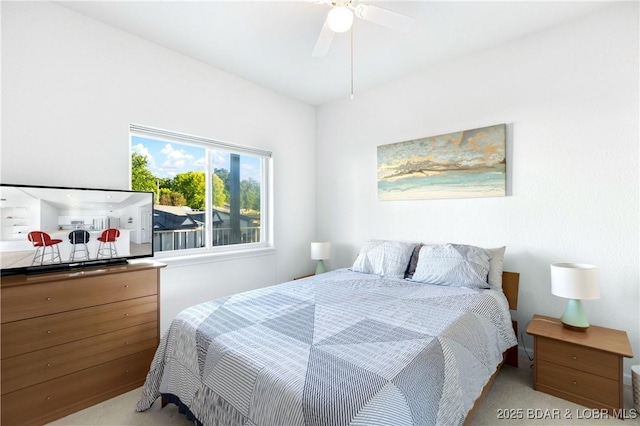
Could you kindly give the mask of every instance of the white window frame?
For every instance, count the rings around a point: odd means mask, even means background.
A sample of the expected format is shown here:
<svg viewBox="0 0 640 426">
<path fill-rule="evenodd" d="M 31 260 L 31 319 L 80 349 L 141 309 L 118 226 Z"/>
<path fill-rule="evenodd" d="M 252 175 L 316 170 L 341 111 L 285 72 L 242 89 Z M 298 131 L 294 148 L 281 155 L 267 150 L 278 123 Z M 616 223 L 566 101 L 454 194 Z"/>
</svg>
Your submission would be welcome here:
<svg viewBox="0 0 640 426">
<path fill-rule="evenodd" d="M 221 150 L 237 154 L 242 154 L 261 157 L 261 172 L 260 193 L 261 209 L 260 242 L 254 243 L 244 243 L 214 246 L 212 244 L 212 211 L 210 207 L 205 209 L 205 247 L 165 251 L 155 251 L 154 257 L 162 260 L 183 259 L 189 258 L 195 261 L 204 260 L 211 255 L 224 258 L 232 258 L 258 254 L 265 249 L 274 249 L 273 230 L 273 185 L 272 181 L 273 171 L 273 165 L 272 152 L 265 150 L 243 146 L 192 135 L 130 123 L 129 130 L 129 149 L 131 153 L 132 137 L 137 136 L 171 143 L 192 145 L 205 148 L 206 161 L 205 174 L 205 203 L 207 207 L 212 205 L 212 186 L 211 177 L 213 173 L 211 166 L 211 151 Z M 131 163 L 128 171 L 131 173 Z M 128 181 L 131 182 L 131 174 Z"/>
</svg>

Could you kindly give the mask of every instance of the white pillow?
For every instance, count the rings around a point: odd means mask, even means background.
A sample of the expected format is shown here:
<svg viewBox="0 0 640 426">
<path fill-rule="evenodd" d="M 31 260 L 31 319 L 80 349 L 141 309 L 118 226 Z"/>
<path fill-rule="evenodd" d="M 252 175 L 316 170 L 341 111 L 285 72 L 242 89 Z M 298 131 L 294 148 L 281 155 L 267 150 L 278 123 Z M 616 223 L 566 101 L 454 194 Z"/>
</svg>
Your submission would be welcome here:
<svg viewBox="0 0 640 426">
<path fill-rule="evenodd" d="M 490 263 L 490 267 L 488 275 L 488 284 L 493 288 L 498 289 L 502 289 L 502 279 L 503 269 L 504 255 L 506 247 L 502 247 L 485 249 L 490 252 L 491 256 Z"/>
<path fill-rule="evenodd" d="M 376 240 L 370 240 L 365 243 L 351 269 L 352 271 L 374 274 L 390 278 L 398 278 L 403 279 L 412 253 L 415 246 L 415 243 L 409 243 L 396 241 Z"/>
<path fill-rule="evenodd" d="M 420 250 L 417 267 L 412 279 L 414 281 L 430 284 L 449 286 L 479 288 L 490 288 L 487 279 L 490 266 L 491 253 L 483 248 L 468 245 L 450 244 L 423 246 Z"/>
</svg>

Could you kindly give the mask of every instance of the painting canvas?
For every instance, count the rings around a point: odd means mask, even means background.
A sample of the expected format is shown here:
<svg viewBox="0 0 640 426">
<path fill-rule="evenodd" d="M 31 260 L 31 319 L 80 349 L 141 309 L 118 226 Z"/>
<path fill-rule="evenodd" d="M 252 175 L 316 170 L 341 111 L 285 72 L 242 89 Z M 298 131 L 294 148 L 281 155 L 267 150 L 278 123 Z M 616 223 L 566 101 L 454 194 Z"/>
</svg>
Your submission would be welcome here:
<svg viewBox="0 0 640 426">
<path fill-rule="evenodd" d="M 379 146 L 377 150 L 378 195 L 380 200 L 406 200 L 506 196 L 506 124 L 492 126 Z"/>
</svg>

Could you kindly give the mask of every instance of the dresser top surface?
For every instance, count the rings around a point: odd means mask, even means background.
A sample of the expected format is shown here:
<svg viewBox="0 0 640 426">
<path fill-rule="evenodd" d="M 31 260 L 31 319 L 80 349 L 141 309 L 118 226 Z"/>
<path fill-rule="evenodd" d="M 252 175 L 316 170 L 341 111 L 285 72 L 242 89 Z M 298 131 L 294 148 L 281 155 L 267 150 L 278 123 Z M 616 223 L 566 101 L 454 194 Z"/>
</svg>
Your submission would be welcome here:
<svg viewBox="0 0 640 426">
<path fill-rule="evenodd" d="M 536 314 L 533 317 L 526 331 L 529 335 L 539 336 L 592 348 L 612 353 L 629 358 L 633 357 L 633 352 L 626 332 L 625 331 L 591 325 L 585 332 L 574 331 L 566 329 L 561 323 L 560 319 Z"/>
<path fill-rule="evenodd" d="M 2 277 L 0 284 L 1 288 L 32 284 L 37 284 L 65 280 L 120 273 L 151 269 L 158 269 L 167 266 L 163 263 L 152 261 L 145 261 L 143 262 L 132 262 L 125 264 L 97 267 L 91 267 L 69 271 L 53 272 L 38 274 L 14 275 Z"/>
</svg>

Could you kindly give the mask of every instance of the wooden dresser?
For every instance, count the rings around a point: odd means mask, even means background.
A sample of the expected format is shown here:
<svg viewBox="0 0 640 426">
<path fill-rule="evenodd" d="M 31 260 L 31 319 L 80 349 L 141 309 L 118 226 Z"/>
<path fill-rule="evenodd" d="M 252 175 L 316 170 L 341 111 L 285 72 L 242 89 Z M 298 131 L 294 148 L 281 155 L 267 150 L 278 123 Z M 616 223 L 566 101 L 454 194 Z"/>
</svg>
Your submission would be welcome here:
<svg viewBox="0 0 640 426">
<path fill-rule="evenodd" d="M 556 318 L 534 315 L 527 329 L 527 333 L 534 336 L 534 389 L 592 408 L 607 409 L 611 415 L 620 414 L 624 407 L 623 384 L 623 357 L 633 357 L 632 349 L 626 332 L 592 325 L 586 332 L 571 331 L 564 328 L 560 320 Z"/>
<path fill-rule="evenodd" d="M 160 270 L 164 265 L 152 262 L 144 262 L 79 271 L 3 277 L 0 287 L 1 354 L 0 407 L 2 425 L 37 425 L 46 423 L 138 387 L 142 385 L 159 341 L 159 292 Z"/>
</svg>

